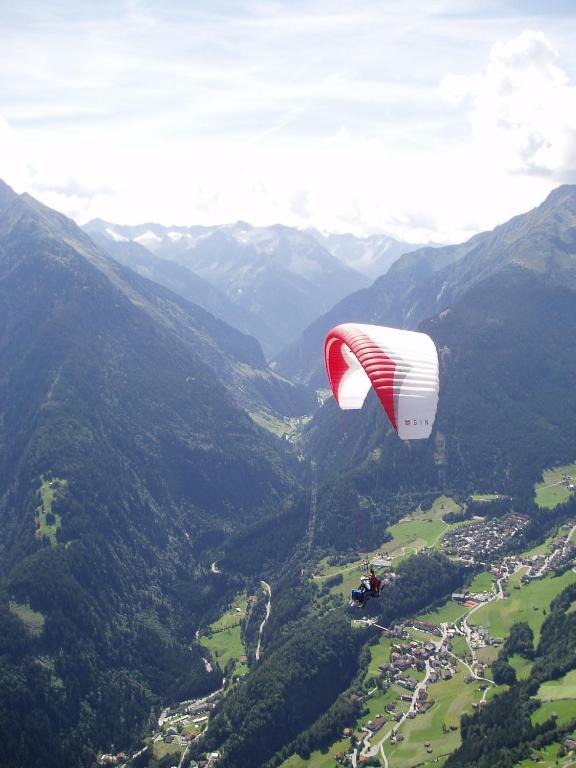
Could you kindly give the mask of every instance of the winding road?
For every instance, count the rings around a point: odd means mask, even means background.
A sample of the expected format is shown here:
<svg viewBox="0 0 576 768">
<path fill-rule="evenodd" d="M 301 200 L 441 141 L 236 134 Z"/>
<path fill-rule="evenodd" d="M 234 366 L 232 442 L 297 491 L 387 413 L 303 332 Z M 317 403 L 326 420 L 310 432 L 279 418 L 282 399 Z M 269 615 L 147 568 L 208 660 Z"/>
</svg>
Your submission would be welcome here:
<svg viewBox="0 0 576 768">
<path fill-rule="evenodd" d="M 255 657 L 256 661 L 259 661 L 261 653 L 261 638 L 265 625 L 269 618 L 271 610 L 271 588 L 269 584 L 265 581 L 261 581 L 263 589 L 267 594 L 268 598 L 266 608 L 266 612 L 265 616 L 260 625 L 258 641 L 255 653 Z"/>
</svg>

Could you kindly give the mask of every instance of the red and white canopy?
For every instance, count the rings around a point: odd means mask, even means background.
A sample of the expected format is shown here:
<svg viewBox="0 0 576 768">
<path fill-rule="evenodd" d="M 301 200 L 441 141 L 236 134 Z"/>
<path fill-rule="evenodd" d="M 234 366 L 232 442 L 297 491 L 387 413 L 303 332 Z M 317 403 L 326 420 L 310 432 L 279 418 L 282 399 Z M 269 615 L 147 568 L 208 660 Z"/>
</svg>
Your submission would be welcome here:
<svg viewBox="0 0 576 768">
<path fill-rule="evenodd" d="M 325 361 L 331 389 L 341 409 L 358 409 L 362 407 L 369 390 L 373 386 L 393 426 L 401 439 L 422 439 L 430 436 L 437 408 L 439 384 L 437 351 L 431 338 L 427 334 L 372 325 L 349 323 L 334 327 L 328 334 L 325 341 Z"/>
</svg>

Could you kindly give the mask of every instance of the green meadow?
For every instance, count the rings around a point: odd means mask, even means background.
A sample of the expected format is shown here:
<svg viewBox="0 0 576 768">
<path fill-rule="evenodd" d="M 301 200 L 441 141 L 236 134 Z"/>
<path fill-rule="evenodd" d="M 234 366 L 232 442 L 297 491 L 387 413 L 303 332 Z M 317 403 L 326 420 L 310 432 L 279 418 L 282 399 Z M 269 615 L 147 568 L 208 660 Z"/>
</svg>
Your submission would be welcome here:
<svg viewBox="0 0 576 768">
<path fill-rule="evenodd" d="M 546 615 L 546 611 L 552 600 L 567 586 L 576 580 L 576 574 L 571 570 L 558 577 L 550 575 L 544 579 L 533 580 L 519 590 L 511 589 L 509 598 L 502 600 L 496 600 L 484 605 L 475 612 L 470 623 L 487 627 L 493 637 L 507 638 L 513 623 L 523 621 L 528 623 L 534 631 L 535 642 L 538 642 L 541 627 Z M 510 578 L 510 587 L 514 582 Z"/>
<path fill-rule="evenodd" d="M 543 482 L 536 484 L 535 489 L 536 502 L 540 507 L 553 508 L 559 504 L 564 502 L 569 498 L 572 493 L 568 487 L 561 484 L 564 476 L 576 478 L 576 463 L 569 464 L 543 471 Z"/>
<path fill-rule="evenodd" d="M 247 595 L 243 593 L 237 597 L 224 614 L 208 628 L 208 632 L 201 633 L 199 640 L 200 644 L 209 650 L 212 657 L 223 671 L 228 662 L 232 660 L 236 661 L 235 674 L 244 675 L 248 672 L 247 664 L 240 664 L 240 657 L 246 654 L 241 635 L 241 621 L 245 618 L 247 609 Z"/>
</svg>

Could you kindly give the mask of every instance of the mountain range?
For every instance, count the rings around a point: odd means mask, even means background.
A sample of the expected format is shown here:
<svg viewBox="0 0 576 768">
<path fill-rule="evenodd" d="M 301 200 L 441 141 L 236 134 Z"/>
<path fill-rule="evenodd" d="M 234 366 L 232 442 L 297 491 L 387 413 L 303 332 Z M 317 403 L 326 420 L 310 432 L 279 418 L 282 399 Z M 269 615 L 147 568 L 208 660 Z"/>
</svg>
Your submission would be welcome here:
<svg viewBox="0 0 576 768">
<path fill-rule="evenodd" d="M 317 560 L 384 542 L 388 525 L 442 492 L 461 500 L 473 491 L 506 493 L 519 510 L 531 515 L 533 486 L 543 468 L 574 460 L 576 352 L 576 187 L 559 187 L 540 207 L 461 245 L 422 249 L 402 256 L 376 282 L 348 295 L 310 325 L 270 370 L 258 341 L 243 331 L 283 308 L 264 288 L 273 284 L 288 306 L 322 292 L 311 276 L 325 269 L 334 297 L 354 274 L 313 238 L 282 227 L 161 228 L 157 224 L 127 229 L 96 221 L 84 232 L 67 218 L 0 182 L 0 605 L 0 730 L 5 766 L 92 766 L 97 749 L 138 747 L 142 727 L 167 702 L 199 695 L 219 687 L 223 673 L 209 664 L 195 634 L 239 593 L 255 594 L 262 578 L 270 585 L 275 603 L 264 638 L 268 661 L 254 667 L 214 720 L 238 764 L 249 765 L 254 744 L 263 761 L 310 724 L 355 676 L 362 640 L 333 596 L 311 601 L 317 587 L 304 576 Z M 427 441 L 400 442 L 373 394 L 360 412 L 340 412 L 330 397 L 320 409 L 308 384 L 326 388 L 321 355 L 325 329 L 349 320 L 420 328 L 435 339 L 440 359 L 440 403 L 432 437 Z M 429 601 L 456 587 L 461 576 L 455 565 L 431 558 L 421 573 L 437 572 Z M 298 451 L 257 424 L 305 415 L 296 438 Z M 268 349 L 277 349 L 286 332 L 275 314 Z M 266 732 L 283 716 L 291 716 L 289 732 Z M 262 711 L 261 698 L 273 703 L 273 717 Z M 398 588 L 398 617 L 405 599 Z"/>
<path fill-rule="evenodd" d="M 323 246 L 334 256 L 351 268 L 374 280 L 385 274 L 395 261 L 402 255 L 424 247 L 420 244 L 413 244 L 398 240 L 386 234 L 375 234 L 363 237 L 355 236 L 349 233 L 324 233 L 311 228 L 312 233 Z"/>
<path fill-rule="evenodd" d="M 310 325 L 298 340 L 277 357 L 277 369 L 289 378 L 317 386 L 325 386 L 322 354 L 323 339 L 328 329 L 342 322 L 362 322 L 415 329 L 423 320 L 436 314 L 460 299 L 470 288 L 513 264 L 547 277 L 560 285 L 576 287 L 576 265 L 574 259 L 576 247 L 576 186 L 565 185 L 555 189 L 538 208 L 518 216 L 488 232 L 481 233 L 462 244 L 416 250 L 399 258 L 386 273 L 367 288 L 351 294 Z"/>
<path fill-rule="evenodd" d="M 110 259 L 72 221 L 0 183 L 0 525 L 0 623 L 3 629 L 0 651 L 3 661 L 0 712 L 6 765 L 16 764 L 26 754 L 25 765 L 87 765 L 92 761 L 95 747 L 134 741 L 151 707 L 177 691 L 207 691 L 218 685 L 219 673 L 206 667 L 193 635 L 200 615 L 224 592 L 225 578 L 203 573 L 205 547 L 278 508 L 296 486 L 300 466 L 286 444 L 257 426 L 247 412 L 266 412 L 280 418 L 309 409 L 311 397 L 269 371 L 257 342 L 181 298 Z M 10 737 L 30 728 L 26 720 L 47 723 L 40 738 Z M 16 617 L 36 615 L 40 633 L 17 621 Z"/>
<path fill-rule="evenodd" d="M 124 253 L 117 244 L 135 243 L 145 248 L 163 261 L 179 267 L 168 279 L 166 266 L 153 265 L 154 276 L 180 293 L 188 289 L 183 270 L 193 273 L 197 285 L 194 293 L 186 296 L 198 301 L 202 292 L 198 287 L 198 278 L 208 283 L 227 299 L 226 318 L 233 319 L 229 304 L 234 304 L 243 329 L 249 330 L 258 338 L 267 354 L 277 352 L 293 340 L 315 318 L 353 290 L 368 285 L 371 280 L 334 257 L 311 233 L 280 225 L 257 228 L 244 222 L 214 227 L 166 227 L 156 224 L 122 226 L 94 219 L 84 226 L 84 230 L 102 243 L 104 238 L 115 244 L 107 247 L 115 259 Z M 137 262 L 143 255 L 132 252 L 130 265 L 150 269 L 150 265 Z M 217 310 L 212 292 L 203 306 Z M 225 306 L 223 297 L 219 306 Z"/>
</svg>

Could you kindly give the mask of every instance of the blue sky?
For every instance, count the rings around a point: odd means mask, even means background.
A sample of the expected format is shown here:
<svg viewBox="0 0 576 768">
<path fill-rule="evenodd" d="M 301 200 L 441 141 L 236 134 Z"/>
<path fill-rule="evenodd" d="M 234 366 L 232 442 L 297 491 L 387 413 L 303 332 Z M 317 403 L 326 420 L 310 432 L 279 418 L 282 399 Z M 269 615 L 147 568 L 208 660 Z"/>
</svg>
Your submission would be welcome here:
<svg viewBox="0 0 576 768">
<path fill-rule="evenodd" d="M 261 2 L 147 2 L 143 0 L 84 2 L 26 0 L 16 3 L 0 0 L 0 177 L 81 221 L 97 216 L 124 223 L 154 220 L 169 224 L 217 223 L 243 219 L 262 225 L 276 222 L 358 233 L 384 231 L 410 241 L 457 241 L 535 205 L 557 184 L 576 180 L 576 16 L 571 2 L 423 0 Z"/>
</svg>

